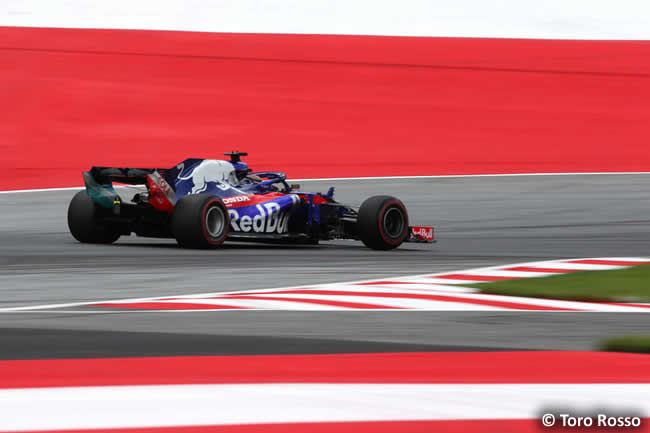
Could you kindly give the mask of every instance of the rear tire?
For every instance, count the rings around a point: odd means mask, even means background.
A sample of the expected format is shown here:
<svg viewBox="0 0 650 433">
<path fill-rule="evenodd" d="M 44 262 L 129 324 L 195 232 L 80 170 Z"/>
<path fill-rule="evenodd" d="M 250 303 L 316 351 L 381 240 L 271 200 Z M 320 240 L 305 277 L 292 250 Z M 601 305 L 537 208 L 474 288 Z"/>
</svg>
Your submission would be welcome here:
<svg viewBox="0 0 650 433">
<path fill-rule="evenodd" d="M 408 214 L 404 205 L 401 201 L 396 198 L 389 196 L 373 196 L 364 201 L 359 210 L 358 218 L 357 222 L 358 232 L 362 241 L 367 247 L 377 250 L 388 250 L 396 248 L 404 242 L 408 236 Z"/>
<path fill-rule="evenodd" d="M 226 207 L 220 198 L 207 194 L 186 195 L 177 202 L 171 216 L 171 231 L 180 246 L 185 248 L 200 249 L 216 248 L 224 242 L 230 229 L 230 217 Z"/>
<path fill-rule="evenodd" d="M 76 240 L 83 243 L 109 244 L 114 242 L 120 237 L 120 233 L 111 228 L 109 225 L 100 223 L 97 218 L 98 214 L 101 210 L 91 199 L 86 190 L 77 193 L 70 202 L 68 209 L 68 226 L 71 233 Z"/>
</svg>

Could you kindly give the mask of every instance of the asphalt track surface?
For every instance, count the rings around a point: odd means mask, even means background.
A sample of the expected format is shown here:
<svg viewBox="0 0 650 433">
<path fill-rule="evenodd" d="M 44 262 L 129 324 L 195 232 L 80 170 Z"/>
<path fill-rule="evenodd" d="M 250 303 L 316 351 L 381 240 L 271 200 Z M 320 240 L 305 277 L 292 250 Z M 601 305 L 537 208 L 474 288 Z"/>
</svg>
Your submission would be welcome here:
<svg viewBox="0 0 650 433">
<path fill-rule="evenodd" d="M 304 190 L 324 190 L 334 184 L 338 200 L 357 205 L 367 196 L 389 193 L 402 199 L 409 210 L 412 224 L 435 224 L 439 242 L 433 245 L 407 244 L 392 252 L 374 252 L 355 242 L 341 241 L 298 247 L 232 243 L 213 251 L 194 251 L 178 249 L 174 241 L 129 237 L 109 246 L 80 245 L 67 233 L 66 208 L 75 191 L 30 192 L 0 195 L 0 308 L 34 305 L 278 287 L 448 271 L 503 264 L 561 258 L 650 256 L 650 174 L 618 175 L 521 176 L 400 179 L 301 182 Z M 455 312 L 376 311 L 310 312 L 261 311 L 151 312 L 127 311 L 116 313 L 91 310 L 79 312 L 70 310 L 0 313 L 0 359 L 170 355 L 365 352 L 447 350 L 551 349 L 589 349 L 603 336 L 647 332 L 650 316 L 641 313 Z"/>
</svg>

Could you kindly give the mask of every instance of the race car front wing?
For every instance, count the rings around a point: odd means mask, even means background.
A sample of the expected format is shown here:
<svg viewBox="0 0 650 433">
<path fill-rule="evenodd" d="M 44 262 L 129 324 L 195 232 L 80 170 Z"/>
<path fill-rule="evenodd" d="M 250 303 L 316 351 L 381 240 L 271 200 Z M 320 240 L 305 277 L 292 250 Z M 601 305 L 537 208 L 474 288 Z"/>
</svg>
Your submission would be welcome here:
<svg viewBox="0 0 650 433">
<path fill-rule="evenodd" d="M 409 235 L 405 242 L 426 243 L 432 243 L 437 241 L 434 238 L 434 227 L 422 226 L 409 226 Z"/>
</svg>

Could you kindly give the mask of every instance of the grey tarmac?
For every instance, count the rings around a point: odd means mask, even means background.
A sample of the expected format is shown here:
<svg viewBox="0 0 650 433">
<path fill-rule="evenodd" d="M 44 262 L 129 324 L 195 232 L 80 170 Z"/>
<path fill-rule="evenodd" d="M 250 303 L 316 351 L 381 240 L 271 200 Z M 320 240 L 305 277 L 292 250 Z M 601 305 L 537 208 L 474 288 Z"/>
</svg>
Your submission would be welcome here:
<svg viewBox="0 0 650 433">
<path fill-rule="evenodd" d="M 0 194 L 0 308 L 291 286 L 459 270 L 477 267 L 551 259 L 591 257 L 650 257 L 650 174 L 604 174 L 321 181 L 300 182 L 305 190 L 324 190 L 334 184 L 338 200 L 355 205 L 373 194 L 391 194 L 405 201 L 413 225 L 435 225 L 438 244 L 406 244 L 394 251 L 375 252 L 354 241 L 327 242 L 317 246 L 281 246 L 231 242 L 214 251 L 181 250 L 174 241 L 127 237 L 110 246 L 80 245 L 67 233 L 66 208 L 74 190 Z M 647 332 L 650 316 L 643 314 L 524 312 L 357 312 L 216 311 L 192 313 L 68 311 L 0 313 L 0 334 L 6 338 L 13 337 L 11 345 L 0 344 L 0 358 L 33 357 L 77 357 L 89 353 L 131 356 L 153 354 L 324 353 L 341 351 L 350 342 L 361 351 L 537 349 L 588 349 L 603 336 Z M 67 350 L 56 350 L 52 344 L 41 344 L 52 331 Z M 100 343 L 108 339 L 125 345 Z"/>
</svg>

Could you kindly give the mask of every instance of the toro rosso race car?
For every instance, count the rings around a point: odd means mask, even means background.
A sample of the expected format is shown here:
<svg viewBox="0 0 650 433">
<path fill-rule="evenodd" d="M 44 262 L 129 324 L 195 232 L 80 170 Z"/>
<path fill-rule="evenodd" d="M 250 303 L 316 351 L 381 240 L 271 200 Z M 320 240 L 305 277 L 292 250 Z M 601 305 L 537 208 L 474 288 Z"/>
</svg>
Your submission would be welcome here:
<svg viewBox="0 0 650 433">
<path fill-rule="evenodd" d="M 241 158 L 247 153 L 229 152 L 230 161 L 206 159 L 187 159 L 170 169 L 94 167 L 83 174 L 86 189 L 75 194 L 68 208 L 68 223 L 71 234 L 79 241 L 86 243 L 113 243 L 122 235 L 134 234 L 145 237 L 175 238 L 180 246 L 190 248 L 215 248 L 227 239 L 250 241 L 316 244 L 321 240 L 344 239 L 361 240 L 367 247 L 378 250 L 394 249 L 404 242 L 433 242 L 433 227 L 410 227 L 406 208 L 400 200 L 389 196 L 373 196 L 364 201 L 358 210 L 335 201 L 333 187 L 326 193 L 301 192 L 298 186 L 288 184 L 284 172 L 253 172 Z M 113 187 L 113 182 L 134 185 L 146 185 L 146 191 L 136 193 L 130 202 L 125 202 Z"/>
</svg>

